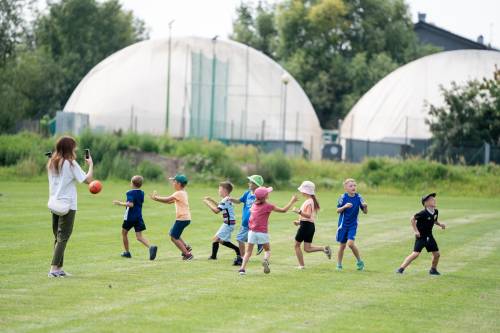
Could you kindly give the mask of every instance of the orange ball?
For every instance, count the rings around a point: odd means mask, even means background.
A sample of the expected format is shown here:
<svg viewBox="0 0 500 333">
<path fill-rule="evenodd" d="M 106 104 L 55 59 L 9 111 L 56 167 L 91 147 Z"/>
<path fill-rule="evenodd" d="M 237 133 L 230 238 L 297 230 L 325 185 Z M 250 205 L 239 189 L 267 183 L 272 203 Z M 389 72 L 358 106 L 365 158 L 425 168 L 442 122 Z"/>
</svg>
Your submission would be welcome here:
<svg viewBox="0 0 500 333">
<path fill-rule="evenodd" d="M 92 194 L 96 194 L 100 192 L 102 189 L 102 183 L 96 179 L 89 184 L 89 190 Z"/>
</svg>

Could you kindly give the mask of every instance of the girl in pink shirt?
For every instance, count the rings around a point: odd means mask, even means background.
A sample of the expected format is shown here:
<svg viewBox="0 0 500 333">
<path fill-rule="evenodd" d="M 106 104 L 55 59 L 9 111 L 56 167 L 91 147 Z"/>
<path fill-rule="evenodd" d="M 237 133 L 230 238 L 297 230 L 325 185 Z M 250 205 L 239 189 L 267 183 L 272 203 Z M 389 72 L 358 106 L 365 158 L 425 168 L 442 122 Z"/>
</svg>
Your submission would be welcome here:
<svg viewBox="0 0 500 333">
<path fill-rule="evenodd" d="M 270 248 L 268 230 L 269 217 L 272 211 L 284 213 L 287 212 L 298 199 L 294 194 L 289 202 L 285 207 L 281 208 L 267 202 L 268 193 L 272 191 L 272 187 L 259 187 L 254 192 L 256 199 L 251 209 L 251 214 L 249 222 L 249 229 L 247 246 L 241 267 L 239 271 L 240 275 L 246 275 L 246 266 L 252 254 L 254 245 L 257 244 L 262 244 L 265 252 L 263 261 L 264 273 L 266 274 L 270 273 L 269 263 L 270 253 Z"/>
</svg>

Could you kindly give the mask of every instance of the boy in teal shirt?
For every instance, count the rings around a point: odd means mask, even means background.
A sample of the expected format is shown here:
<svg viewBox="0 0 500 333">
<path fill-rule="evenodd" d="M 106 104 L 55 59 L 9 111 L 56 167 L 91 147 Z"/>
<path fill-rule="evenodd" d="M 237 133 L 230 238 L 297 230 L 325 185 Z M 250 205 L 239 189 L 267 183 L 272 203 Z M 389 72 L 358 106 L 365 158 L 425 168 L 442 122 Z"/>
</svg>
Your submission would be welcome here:
<svg viewBox="0 0 500 333">
<path fill-rule="evenodd" d="M 241 227 L 237 236 L 237 239 L 241 257 L 243 257 L 245 253 L 245 243 L 248 242 L 248 236 L 249 228 L 248 224 L 251 214 L 250 209 L 255 201 L 255 195 L 254 193 L 257 188 L 264 185 L 264 180 L 262 176 L 258 175 L 253 175 L 246 178 L 249 180 L 248 186 L 248 190 L 238 199 L 232 199 L 232 202 L 236 204 L 243 203 Z M 261 253 L 263 249 L 262 245 L 258 245 L 258 249 L 257 254 Z"/>
</svg>

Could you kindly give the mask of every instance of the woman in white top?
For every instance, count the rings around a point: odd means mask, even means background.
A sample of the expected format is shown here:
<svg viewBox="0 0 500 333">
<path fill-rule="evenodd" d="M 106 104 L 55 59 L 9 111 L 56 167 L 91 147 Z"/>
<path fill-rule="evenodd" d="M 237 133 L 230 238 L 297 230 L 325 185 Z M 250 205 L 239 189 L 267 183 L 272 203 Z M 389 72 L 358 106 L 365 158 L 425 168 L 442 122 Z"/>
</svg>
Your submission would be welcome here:
<svg viewBox="0 0 500 333">
<path fill-rule="evenodd" d="M 313 246 L 312 243 L 315 231 L 315 221 L 316 215 L 320 208 L 319 203 L 315 195 L 315 185 L 310 181 L 304 181 L 298 189 L 306 199 L 299 210 L 295 208 L 292 210 L 299 215 L 299 220 L 294 221 L 294 225 L 299 226 L 295 239 L 295 251 L 299 264 L 298 269 L 304 269 L 304 260 L 301 248 L 301 244 L 304 243 L 304 250 L 306 253 L 323 251 L 330 260 L 332 253 L 330 246 Z"/>
<path fill-rule="evenodd" d="M 63 136 L 57 141 L 55 149 L 47 165 L 49 185 L 49 209 L 51 205 L 50 203 L 55 201 L 66 207 L 69 207 L 69 211 L 63 215 L 58 215 L 52 212 L 52 223 L 54 238 L 55 236 L 53 257 L 48 277 L 63 277 L 67 275 L 63 270 L 64 251 L 73 229 L 74 220 L 77 208 L 77 195 L 76 184 L 84 182 L 88 183 L 92 180 L 93 172 L 93 162 L 91 157 L 85 160 L 89 167 L 88 173 L 85 173 L 76 161 L 76 142 L 74 138 L 67 136 Z"/>
</svg>

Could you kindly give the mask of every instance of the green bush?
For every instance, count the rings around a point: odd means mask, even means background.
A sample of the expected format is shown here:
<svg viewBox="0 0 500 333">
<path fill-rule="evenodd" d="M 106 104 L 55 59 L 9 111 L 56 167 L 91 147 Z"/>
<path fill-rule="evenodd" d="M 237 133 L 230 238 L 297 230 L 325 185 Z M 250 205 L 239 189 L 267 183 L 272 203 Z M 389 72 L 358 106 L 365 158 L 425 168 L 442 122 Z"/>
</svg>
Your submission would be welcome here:
<svg viewBox="0 0 500 333">
<path fill-rule="evenodd" d="M 129 159 L 122 155 L 118 155 L 114 157 L 111 165 L 110 176 L 114 178 L 120 179 L 127 180 L 131 179 L 135 172 L 135 167 L 131 164 Z"/>
<path fill-rule="evenodd" d="M 164 135 L 158 138 L 158 143 L 160 151 L 160 152 L 168 154 L 172 153 L 175 149 L 177 142 L 169 136 L 168 135 Z"/>
<path fill-rule="evenodd" d="M 32 157 L 28 157 L 16 163 L 15 171 L 16 175 L 23 178 L 29 178 L 34 177 L 41 174 L 45 169 L 45 164 L 42 159 L 36 159 Z"/>
<path fill-rule="evenodd" d="M 148 152 L 159 153 L 160 149 L 158 143 L 154 137 L 150 135 L 143 135 L 141 138 L 140 145 L 139 147 L 141 151 L 146 152 Z"/>
<path fill-rule="evenodd" d="M 364 178 L 367 183 L 374 186 L 387 185 L 395 186 L 405 188 L 414 188 L 419 185 L 427 185 L 442 181 L 456 181 L 462 179 L 461 175 L 456 169 L 456 167 L 422 159 L 411 159 L 403 161 L 394 159 L 384 158 L 374 158 L 365 160 L 362 165 L 360 176 Z"/>
<path fill-rule="evenodd" d="M 163 169 L 159 166 L 146 160 L 140 163 L 138 167 L 138 173 L 144 177 L 144 179 L 151 180 L 160 180 L 163 178 L 164 172 L 163 174 Z"/>
<path fill-rule="evenodd" d="M 45 152 L 52 150 L 54 143 L 54 139 L 47 139 L 33 133 L 28 132 L 24 132 L 16 135 L 0 135 L 0 166 L 14 165 L 24 159 L 31 157 L 35 159 L 43 158 Z"/>
<path fill-rule="evenodd" d="M 267 154 L 261 159 L 261 163 L 258 167 L 257 172 L 264 178 L 266 183 L 277 184 L 287 183 L 291 178 L 291 174 L 292 170 L 291 165 L 289 161 L 282 152 L 275 152 L 277 153 Z"/>
</svg>

